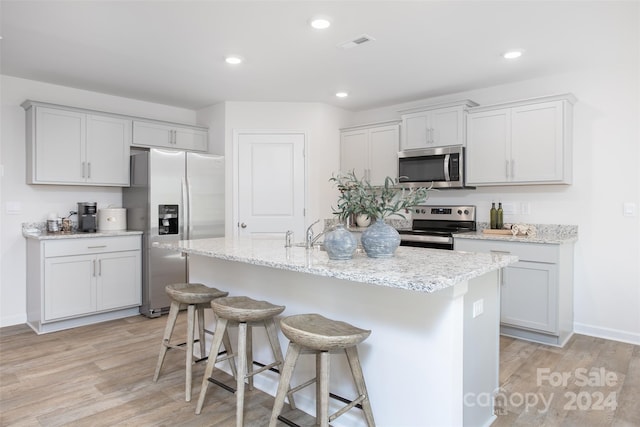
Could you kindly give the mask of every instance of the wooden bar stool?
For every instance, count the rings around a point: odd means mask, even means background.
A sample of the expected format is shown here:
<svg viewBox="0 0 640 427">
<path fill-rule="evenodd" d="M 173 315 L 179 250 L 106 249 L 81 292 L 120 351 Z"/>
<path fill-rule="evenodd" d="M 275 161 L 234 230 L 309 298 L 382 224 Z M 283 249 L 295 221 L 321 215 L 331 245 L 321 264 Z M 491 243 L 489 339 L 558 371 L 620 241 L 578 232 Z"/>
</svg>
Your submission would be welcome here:
<svg viewBox="0 0 640 427">
<path fill-rule="evenodd" d="M 205 332 L 213 334 L 204 328 L 204 308 L 210 308 L 210 302 L 215 299 L 227 296 L 228 292 L 222 291 L 215 288 L 211 288 L 199 283 L 179 283 L 165 286 L 165 290 L 171 299 L 170 309 L 161 346 L 153 381 L 157 381 L 168 349 L 178 349 L 186 351 L 186 368 L 185 401 L 191 401 L 192 375 L 192 365 L 194 361 L 193 349 L 194 345 L 195 313 L 198 313 L 198 328 L 201 360 L 206 358 Z M 184 342 L 180 344 L 172 344 L 171 339 L 179 311 L 187 307 L 187 318 L 186 349 Z M 229 336 L 225 335 L 224 344 L 227 351 L 231 351 Z"/>
<path fill-rule="evenodd" d="M 370 335 L 371 331 L 358 328 L 344 322 L 328 319 L 318 314 L 302 314 L 284 318 L 280 322 L 282 332 L 290 341 L 277 391 L 269 426 L 275 427 L 286 397 L 292 398 L 292 394 L 316 382 L 316 424 L 325 427 L 331 422 L 357 405 L 361 404 L 368 427 L 374 427 L 375 423 L 356 346 Z M 329 415 L 329 353 L 336 350 L 344 350 L 346 355 L 359 396 L 351 402 L 333 414 Z M 296 387 L 290 389 L 289 384 L 299 355 L 309 353 L 316 354 L 316 377 Z"/>
<path fill-rule="evenodd" d="M 271 304 L 265 301 L 257 301 L 245 296 L 236 296 L 216 299 L 211 301 L 211 306 L 218 319 L 218 323 L 216 328 L 210 353 L 216 353 L 220 345 L 230 323 L 238 323 L 238 344 L 236 353 L 227 355 L 218 359 L 209 358 L 206 368 L 196 409 L 196 414 L 200 414 L 203 406 L 209 382 L 213 382 L 236 393 L 236 426 L 243 426 L 243 411 L 245 388 L 245 380 L 248 380 L 250 390 L 253 390 L 253 376 L 264 371 L 283 364 L 283 356 L 277 334 L 274 318 L 284 311 L 285 307 Z M 252 326 L 264 326 L 276 361 L 253 371 L 252 338 Z M 215 362 L 237 357 L 236 391 L 211 378 Z"/>
</svg>

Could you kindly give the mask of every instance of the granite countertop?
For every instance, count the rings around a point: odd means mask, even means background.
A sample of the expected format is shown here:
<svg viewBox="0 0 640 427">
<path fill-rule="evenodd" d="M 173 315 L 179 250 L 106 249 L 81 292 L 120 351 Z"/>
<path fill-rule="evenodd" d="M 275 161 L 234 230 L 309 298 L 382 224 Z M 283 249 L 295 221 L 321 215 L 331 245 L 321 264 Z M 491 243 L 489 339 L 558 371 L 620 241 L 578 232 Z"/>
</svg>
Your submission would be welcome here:
<svg viewBox="0 0 640 427">
<path fill-rule="evenodd" d="M 548 224 L 532 224 L 536 229 L 536 233 L 530 236 L 524 235 L 519 235 L 515 236 L 511 234 L 500 235 L 494 234 L 484 234 L 482 230 L 488 228 L 487 223 L 478 223 L 478 231 L 472 232 L 458 233 L 454 234 L 454 239 L 466 239 L 489 240 L 529 243 L 558 244 L 572 243 L 578 240 L 578 226 L 574 225 Z"/>
<path fill-rule="evenodd" d="M 23 227 L 23 235 L 25 238 L 39 240 L 55 240 L 72 239 L 87 238 L 110 237 L 116 236 L 137 235 L 143 234 L 143 231 L 111 231 L 88 233 L 89 232 L 51 233 L 44 231 L 26 231 Z"/>
<path fill-rule="evenodd" d="M 367 257 L 365 253 L 357 252 L 351 260 L 329 260 L 327 253 L 317 248 L 309 250 L 303 247 L 284 248 L 284 239 L 239 239 L 214 238 L 181 241 L 170 243 L 154 243 L 153 246 L 203 256 L 232 261 L 353 281 L 422 292 L 433 292 L 447 288 L 516 262 L 518 258 L 512 255 L 464 252 L 408 247 L 398 247 L 394 257 L 386 259 L 375 259 Z"/>
</svg>

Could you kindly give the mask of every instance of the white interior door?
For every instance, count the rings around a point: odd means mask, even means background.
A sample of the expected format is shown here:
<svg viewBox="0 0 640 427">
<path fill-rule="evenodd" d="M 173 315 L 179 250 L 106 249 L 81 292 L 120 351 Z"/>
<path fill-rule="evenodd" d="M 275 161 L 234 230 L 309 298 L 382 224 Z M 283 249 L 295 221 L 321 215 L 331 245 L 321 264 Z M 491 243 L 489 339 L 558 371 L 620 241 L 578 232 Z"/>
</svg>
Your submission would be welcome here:
<svg viewBox="0 0 640 427">
<path fill-rule="evenodd" d="M 293 230 L 296 236 L 302 237 L 304 232 L 305 186 L 305 166 L 304 157 L 305 137 L 304 133 L 249 133 L 237 132 L 235 140 L 237 151 L 237 188 L 233 195 L 237 200 L 237 234 L 241 236 L 262 237 L 284 236 L 286 230 Z"/>
</svg>

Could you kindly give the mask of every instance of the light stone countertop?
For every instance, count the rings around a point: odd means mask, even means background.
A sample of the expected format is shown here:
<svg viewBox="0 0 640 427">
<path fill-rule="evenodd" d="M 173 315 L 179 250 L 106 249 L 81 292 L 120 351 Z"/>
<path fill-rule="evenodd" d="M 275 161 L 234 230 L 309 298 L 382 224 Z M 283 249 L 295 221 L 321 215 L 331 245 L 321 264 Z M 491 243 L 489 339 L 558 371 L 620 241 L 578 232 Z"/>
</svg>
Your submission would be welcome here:
<svg viewBox="0 0 640 427">
<path fill-rule="evenodd" d="M 90 238 L 107 237 L 133 235 L 142 235 L 143 231 L 125 231 L 127 230 L 119 231 L 97 232 L 92 233 L 84 232 L 59 233 L 37 232 L 28 232 L 23 229 L 23 235 L 25 238 L 39 240 L 58 240 L 71 239 Z"/>
<path fill-rule="evenodd" d="M 578 226 L 574 225 L 548 224 L 530 224 L 535 227 L 537 231 L 535 235 L 531 236 L 520 235 L 514 236 L 510 234 L 504 235 L 488 234 L 484 234 L 482 230 L 489 227 L 487 223 L 478 223 L 478 231 L 454 234 L 454 239 L 493 240 L 526 243 L 559 244 L 571 243 L 578 240 Z"/>
<path fill-rule="evenodd" d="M 364 252 L 356 252 L 352 260 L 329 260 L 327 253 L 317 248 L 309 250 L 303 247 L 284 248 L 284 239 L 239 239 L 213 238 L 207 239 L 188 240 L 171 243 L 153 243 L 156 247 L 225 260 L 233 261 L 346 280 L 421 292 L 433 292 L 447 288 L 516 262 L 518 258 L 512 255 L 463 252 L 433 249 L 406 247 L 399 247 L 392 258 L 384 259 L 368 258 Z"/>
</svg>

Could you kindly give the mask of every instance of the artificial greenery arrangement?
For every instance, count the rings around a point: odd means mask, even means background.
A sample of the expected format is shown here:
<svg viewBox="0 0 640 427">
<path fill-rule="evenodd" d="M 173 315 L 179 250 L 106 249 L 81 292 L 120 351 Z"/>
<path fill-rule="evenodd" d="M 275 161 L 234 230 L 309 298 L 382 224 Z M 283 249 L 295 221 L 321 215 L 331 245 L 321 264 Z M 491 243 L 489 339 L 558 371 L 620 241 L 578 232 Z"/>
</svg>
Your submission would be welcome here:
<svg viewBox="0 0 640 427">
<path fill-rule="evenodd" d="M 404 218 L 403 211 L 426 201 L 431 187 L 407 188 L 399 185 L 399 180 L 386 176 L 383 186 L 374 186 L 364 178 L 358 178 L 352 170 L 348 173 L 340 173 L 331 177 L 329 181 L 334 182 L 340 192 L 337 205 L 333 210 L 334 214 L 343 222 L 352 215 L 366 215 L 373 219 L 383 219 L 392 214 L 397 214 Z"/>
</svg>

